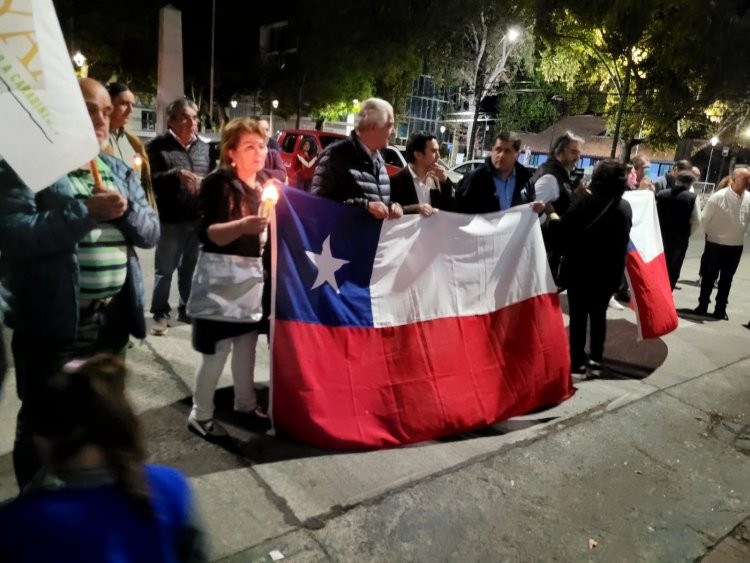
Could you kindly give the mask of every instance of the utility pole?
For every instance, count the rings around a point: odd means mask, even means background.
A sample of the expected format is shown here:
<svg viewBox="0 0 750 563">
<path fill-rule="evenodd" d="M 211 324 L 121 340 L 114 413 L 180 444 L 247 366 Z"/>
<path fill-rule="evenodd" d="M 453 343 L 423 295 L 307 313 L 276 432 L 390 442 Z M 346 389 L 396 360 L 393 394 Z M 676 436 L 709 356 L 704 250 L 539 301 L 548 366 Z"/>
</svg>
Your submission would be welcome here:
<svg viewBox="0 0 750 563">
<path fill-rule="evenodd" d="M 216 0 L 212 0 L 212 15 L 211 48 L 210 80 L 209 107 L 209 122 L 211 126 L 213 130 L 213 112 L 214 104 L 213 106 L 214 96 L 214 62 L 215 40 L 215 26 L 216 4 Z"/>
</svg>

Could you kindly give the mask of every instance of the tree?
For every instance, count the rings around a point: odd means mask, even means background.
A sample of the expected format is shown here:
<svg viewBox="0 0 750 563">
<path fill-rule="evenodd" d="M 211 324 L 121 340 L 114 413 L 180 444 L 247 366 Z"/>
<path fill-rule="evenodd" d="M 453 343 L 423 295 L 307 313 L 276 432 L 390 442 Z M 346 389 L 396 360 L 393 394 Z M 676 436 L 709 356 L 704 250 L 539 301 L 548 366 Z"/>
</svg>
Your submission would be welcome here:
<svg viewBox="0 0 750 563">
<path fill-rule="evenodd" d="M 472 113 L 472 118 L 467 134 L 467 154 L 470 159 L 473 154 L 478 120 L 482 102 L 487 96 L 498 93 L 499 84 L 509 82 L 524 61 L 530 61 L 533 45 L 529 31 L 513 26 L 520 18 L 520 14 L 505 10 L 501 13 L 495 4 L 488 3 L 480 8 L 476 16 L 464 26 L 461 40 L 457 42 L 458 48 L 455 59 L 458 78 L 467 89 L 469 100 L 469 109 Z"/>
<path fill-rule="evenodd" d="M 545 46 L 542 67 L 545 78 L 554 79 L 565 69 L 571 86 L 581 80 L 585 85 L 598 87 L 607 97 L 606 109 L 613 134 L 613 155 L 621 137 L 628 140 L 647 134 L 652 145 L 674 144 L 678 138 L 687 134 L 703 135 L 711 128 L 710 117 L 716 118 L 717 101 L 728 109 L 742 106 L 749 97 L 750 61 L 743 55 L 745 38 L 750 30 L 747 11 L 734 0 L 714 0 L 697 5 L 692 0 L 622 0 L 616 3 L 603 0 L 532 0 L 538 16 L 551 23 L 542 30 Z M 727 118 L 743 115 L 742 111 L 728 111 Z"/>
</svg>

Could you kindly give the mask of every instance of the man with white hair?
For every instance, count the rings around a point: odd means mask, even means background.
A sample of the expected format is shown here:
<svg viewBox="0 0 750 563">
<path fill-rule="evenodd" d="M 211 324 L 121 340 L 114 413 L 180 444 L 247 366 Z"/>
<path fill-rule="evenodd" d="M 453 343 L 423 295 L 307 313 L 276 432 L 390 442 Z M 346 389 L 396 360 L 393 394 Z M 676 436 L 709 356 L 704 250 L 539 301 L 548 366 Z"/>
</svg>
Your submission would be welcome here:
<svg viewBox="0 0 750 563">
<path fill-rule="evenodd" d="M 312 185 L 312 192 L 324 197 L 365 209 L 377 219 L 394 219 L 403 216 L 403 208 L 397 203 L 392 203 L 390 197 L 390 182 L 380 150 L 385 147 L 394 131 L 394 115 L 392 105 L 379 98 L 370 98 L 362 103 L 356 127 L 349 138 L 338 141 L 329 146 L 320 157 Z"/>
</svg>

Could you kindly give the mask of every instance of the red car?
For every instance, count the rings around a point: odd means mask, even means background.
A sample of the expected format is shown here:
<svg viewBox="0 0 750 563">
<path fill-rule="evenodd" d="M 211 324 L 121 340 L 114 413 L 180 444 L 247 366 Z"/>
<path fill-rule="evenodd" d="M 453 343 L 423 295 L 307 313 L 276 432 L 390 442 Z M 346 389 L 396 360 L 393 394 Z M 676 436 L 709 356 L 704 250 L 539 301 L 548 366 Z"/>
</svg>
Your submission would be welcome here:
<svg viewBox="0 0 750 563">
<path fill-rule="evenodd" d="M 295 155 L 298 151 L 303 140 L 307 139 L 315 142 L 318 156 L 329 145 L 338 140 L 345 138 L 347 137 L 338 133 L 315 131 L 317 130 L 285 130 L 280 135 L 278 140 L 281 156 L 288 175 L 288 181 L 290 185 L 295 185 L 296 181 L 296 175 L 292 167 L 292 163 Z"/>
<path fill-rule="evenodd" d="M 327 146 L 340 139 L 346 138 L 346 136 L 338 133 L 309 130 L 285 130 L 280 134 L 278 141 L 283 162 L 287 172 L 289 185 L 296 185 L 296 175 L 292 166 L 294 156 L 298 151 L 303 140 L 307 139 L 316 142 L 317 152 L 319 156 Z M 406 165 L 404 157 L 397 147 L 389 146 L 381 150 L 389 176 L 393 175 Z"/>
</svg>

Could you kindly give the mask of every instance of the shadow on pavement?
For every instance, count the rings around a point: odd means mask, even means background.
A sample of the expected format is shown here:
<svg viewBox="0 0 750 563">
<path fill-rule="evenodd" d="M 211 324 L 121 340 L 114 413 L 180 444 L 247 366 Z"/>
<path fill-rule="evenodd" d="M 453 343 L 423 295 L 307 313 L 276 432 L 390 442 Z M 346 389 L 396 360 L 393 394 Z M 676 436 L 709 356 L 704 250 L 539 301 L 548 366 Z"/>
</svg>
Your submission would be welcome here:
<svg viewBox="0 0 750 563">
<path fill-rule="evenodd" d="M 217 391 L 215 399 L 215 418 L 229 430 L 231 439 L 219 444 L 210 443 L 188 431 L 186 424 L 191 404 L 190 397 L 169 405 L 142 413 L 141 417 L 149 450 L 152 454 L 149 461 L 174 466 L 192 477 L 256 465 L 294 459 L 352 453 L 348 450 L 328 450 L 287 441 L 268 435 L 269 421 L 245 416 L 240 417 L 233 412 L 233 391 L 230 386 Z M 608 320 L 603 379 L 646 378 L 664 362 L 668 351 L 666 345 L 661 339 L 637 342 L 637 327 L 626 319 Z M 507 420 L 487 427 L 409 446 L 418 447 L 438 443 L 448 443 L 507 434 L 550 422 L 556 419 L 545 414 L 548 409 L 542 408 L 534 412 L 539 416 Z M 259 387 L 257 391 L 259 404 L 264 407 L 268 406 L 269 392 L 268 387 Z"/>
<path fill-rule="evenodd" d="M 717 319 L 709 315 L 702 315 L 695 313 L 693 309 L 685 308 L 677 309 L 677 313 L 678 317 L 698 324 L 702 324 L 706 322 L 717 322 Z"/>
<path fill-rule="evenodd" d="M 601 379 L 621 379 L 625 378 L 638 379 L 644 379 L 650 375 L 665 362 L 668 354 L 668 348 L 662 339 L 655 339 L 638 341 L 638 330 L 635 324 L 625 319 L 608 320 L 607 327 L 607 336 L 605 346 L 605 357 L 602 363 L 605 369 Z"/>
</svg>

